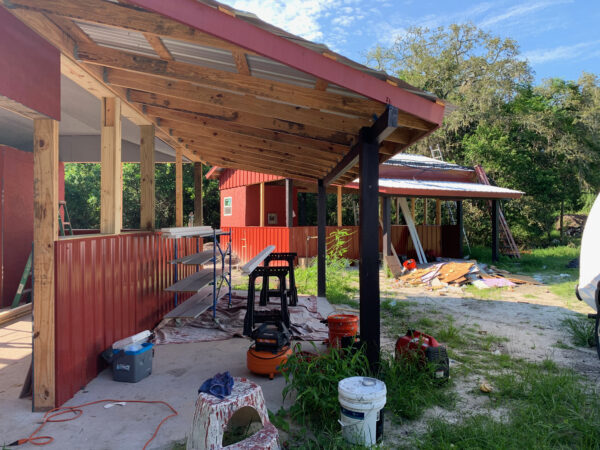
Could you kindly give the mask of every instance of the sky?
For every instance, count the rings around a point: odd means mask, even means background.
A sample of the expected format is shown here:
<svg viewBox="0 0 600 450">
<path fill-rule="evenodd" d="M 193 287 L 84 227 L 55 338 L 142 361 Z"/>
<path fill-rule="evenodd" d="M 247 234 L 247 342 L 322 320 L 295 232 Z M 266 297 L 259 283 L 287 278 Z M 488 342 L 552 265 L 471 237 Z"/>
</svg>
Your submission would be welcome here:
<svg viewBox="0 0 600 450">
<path fill-rule="evenodd" d="M 470 22 L 494 35 L 515 39 L 519 44 L 522 58 L 527 59 L 534 71 L 536 84 L 549 77 L 558 77 L 575 80 L 585 71 L 600 75 L 600 0 L 494 0 L 486 1 L 464 0 L 219 0 L 237 9 L 252 12 L 263 20 L 307 39 L 325 44 L 335 51 L 360 63 L 366 64 L 366 53 L 377 45 L 388 46 L 410 26 L 422 26 L 432 28 L 457 23 Z"/>
</svg>

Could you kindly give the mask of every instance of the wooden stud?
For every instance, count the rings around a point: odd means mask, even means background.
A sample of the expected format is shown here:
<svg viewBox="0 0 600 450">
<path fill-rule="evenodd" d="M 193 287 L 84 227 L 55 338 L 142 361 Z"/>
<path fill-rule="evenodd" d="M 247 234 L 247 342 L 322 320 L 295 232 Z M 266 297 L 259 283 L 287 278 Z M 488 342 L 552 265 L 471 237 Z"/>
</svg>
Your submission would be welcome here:
<svg viewBox="0 0 600 450">
<path fill-rule="evenodd" d="M 436 225 L 440 226 L 441 224 L 442 215 L 441 200 L 437 199 L 436 200 Z"/>
<path fill-rule="evenodd" d="M 259 213 L 260 217 L 259 222 L 259 226 L 264 227 L 265 225 L 265 183 L 263 182 L 264 183 L 260 183 L 260 187 L 259 189 L 260 193 L 259 200 Z"/>
<path fill-rule="evenodd" d="M 101 200 L 100 229 L 102 234 L 119 234 L 122 226 L 122 186 L 121 141 L 121 102 L 119 98 L 111 97 L 104 97 L 101 102 Z"/>
<path fill-rule="evenodd" d="M 342 226 L 342 186 L 338 184 L 337 189 L 337 226 L 340 227 Z"/>
<path fill-rule="evenodd" d="M 175 191 L 176 197 L 176 216 L 175 214 L 176 222 L 176 227 L 183 227 L 183 172 L 182 155 L 182 151 L 178 148 L 176 151 L 176 165 L 175 169 L 176 178 L 175 183 L 176 187 Z"/>
<path fill-rule="evenodd" d="M 33 410 L 38 411 L 47 410 L 55 407 L 55 295 L 54 244 L 58 237 L 58 122 L 50 119 L 35 119 L 34 124 L 34 251 L 33 266 L 34 273 L 33 292 L 34 301 L 33 308 Z"/>
<path fill-rule="evenodd" d="M 194 163 L 194 188 L 195 192 L 194 205 L 194 226 L 202 226 L 204 222 L 203 219 L 203 164 L 198 162 Z"/>
<path fill-rule="evenodd" d="M 248 63 L 245 52 L 241 51 L 233 51 L 232 54 L 238 73 L 244 75 L 251 75 L 250 69 Z"/>
<path fill-rule="evenodd" d="M 140 228 L 144 230 L 153 230 L 155 226 L 155 130 L 153 125 L 140 126 L 140 223 Z"/>
</svg>

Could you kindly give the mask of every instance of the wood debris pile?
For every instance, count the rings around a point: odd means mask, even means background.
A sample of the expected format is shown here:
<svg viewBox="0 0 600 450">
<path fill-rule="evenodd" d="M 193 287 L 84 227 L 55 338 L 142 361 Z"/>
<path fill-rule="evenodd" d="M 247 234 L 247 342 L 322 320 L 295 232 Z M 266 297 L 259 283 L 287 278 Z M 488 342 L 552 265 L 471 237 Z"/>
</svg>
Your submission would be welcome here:
<svg viewBox="0 0 600 450">
<path fill-rule="evenodd" d="M 532 277 L 512 274 L 507 271 L 473 261 L 465 262 L 452 262 L 442 262 L 429 265 L 410 271 L 399 277 L 400 283 L 405 285 L 422 286 L 429 286 L 434 289 L 439 289 L 449 286 L 462 286 L 467 284 L 471 284 L 481 289 L 485 289 L 493 287 L 513 287 L 517 285 L 528 284 L 541 284 Z"/>
</svg>

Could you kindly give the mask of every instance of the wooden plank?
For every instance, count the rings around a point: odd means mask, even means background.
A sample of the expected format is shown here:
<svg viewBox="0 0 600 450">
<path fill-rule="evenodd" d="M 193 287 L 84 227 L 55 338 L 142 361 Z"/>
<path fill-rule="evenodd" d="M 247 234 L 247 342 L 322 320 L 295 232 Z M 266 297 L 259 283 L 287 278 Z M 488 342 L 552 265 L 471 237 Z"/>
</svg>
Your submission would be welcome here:
<svg viewBox="0 0 600 450">
<path fill-rule="evenodd" d="M 54 243 L 58 238 L 58 132 L 59 122 L 49 119 L 35 119 L 34 124 L 34 243 L 33 317 L 33 362 L 34 366 L 33 397 L 33 410 L 47 410 L 55 407 L 55 286 Z"/>
<path fill-rule="evenodd" d="M 337 226 L 340 227 L 342 226 L 342 186 L 337 185 Z"/>
<path fill-rule="evenodd" d="M 104 234 L 119 234 L 122 227 L 122 187 L 121 142 L 121 100 L 114 97 L 108 98 L 104 97 L 101 103 L 101 194 L 100 231 Z"/>
<path fill-rule="evenodd" d="M 173 57 L 167 48 L 164 44 L 160 37 L 149 33 L 144 33 L 144 36 L 149 43 L 160 58 L 166 60 L 173 60 Z"/>
<path fill-rule="evenodd" d="M 203 265 L 210 261 L 213 257 L 213 249 L 208 250 L 193 254 L 184 256 L 170 261 L 170 264 L 175 264 L 198 265 Z M 217 258 L 219 258 L 219 254 L 217 251 Z"/>
<path fill-rule="evenodd" d="M 140 228 L 146 230 L 153 230 L 155 227 L 155 149 L 154 144 L 155 130 L 153 125 L 140 126 Z"/>
<path fill-rule="evenodd" d="M 21 305 L 17 307 L 13 308 L 4 309 L 0 311 L 0 326 L 4 325 L 17 319 L 27 315 L 31 314 L 32 310 L 32 303 Z"/>
<path fill-rule="evenodd" d="M 242 273 L 248 275 L 257 267 L 274 251 L 276 247 L 273 245 L 269 245 L 260 252 L 244 265 L 240 269 Z"/>
<path fill-rule="evenodd" d="M 203 225 L 203 164 L 199 162 L 194 162 L 194 188 L 195 192 L 194 203 L 194 226 L 199 226 Z"/>
<path fill-rule="evenodd" d="M 239 74 L 246 75 L 251 75 L 246 56 L 245 52 L 240 50 L 234 50 L 232 54 L 237 69 Z"/>
<path fill-rule="evenodd" d="M 259 225 L 262 227 L 266 226 L 265 225 L 265 183 L 263 182 L 264 183 L 260 183 L 260 187 L 259 208 Z"/>
<path fill-rule="evenodd" d="M 176 223 L 176 227 L 183 227 L 183 178 L 182 153 L 181 148 L 177 148 L 176 150 L 175 179 L 176 215 L 175 213 Z"/>
<path fill-rule="evenodd" d="M 213 306 L 213 290 L 212 286 L 206 286 L 198 292 L 172 310 L 163 317 L 165 318 L 195 318 Z"/>
<path fill-rule="evenodd" d="M 164 290 L 171 292 L 197 292 L 208 284 L 213 282 L 213 268 L 206 268 L 192 274 L 184 279 L 178 281 Z M 219 267 L 216 272 L 218 278 L 223 272 Z"/>
<path fill-rule="evenodd" d="M 169 227 L 161 228 L 160 231 L 164 237 L 170 238 L 189 237 L 193 236 L 204 237 L 212 236 L 215 231 L 212 227 L 208 226 L 196 226 L 194 227 Z M 223 232 L 220 230 L 216 230 L 217 235 L 221 235 Z"/>
<path fill-rule="evenodd" d="M 384 260 L 387 267 L 389 269 L 395 279 L 402 275 L 402 266 L 399 262 L 398 256 L 394 255 L 387 255 L 389 256 L 384 256 Z"/>
<path fill-rule="evenodd" d="M 413 246 L 417 254 L 419 261 L 419 263 L 423 264 L 427 262 L 419 236 L 417 229 L 412 218 L 414 211 L 410 211 L 406 198 L 399 198 L 401 209 L 409 230 Z"/>
</svg>

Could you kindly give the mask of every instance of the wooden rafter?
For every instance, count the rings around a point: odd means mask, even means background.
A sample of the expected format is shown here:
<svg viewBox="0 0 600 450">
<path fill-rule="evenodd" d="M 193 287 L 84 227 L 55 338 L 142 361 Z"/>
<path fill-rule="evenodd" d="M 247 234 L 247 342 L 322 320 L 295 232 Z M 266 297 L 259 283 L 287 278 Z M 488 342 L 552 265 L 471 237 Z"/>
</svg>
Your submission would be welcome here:
<svg viewBox="0 0 600 450">
<path fill-rule="evenodd" d="M 145 38 L 152 47 L 157 54 L 161 59 L 169 60 L 173 60 L 173 57 L 170 52 L 164 44 L 160 37 L 149 33 L 144 33 Z"/>
<path fill-rule="evenodd" d="M 248 63 L 246 56 L 246 53 L 242 51 L 238 51 L 234 50 L 232 54 L 238 73 L 244 75 L 251 75 L 250 69 Z"/>
</svg>

